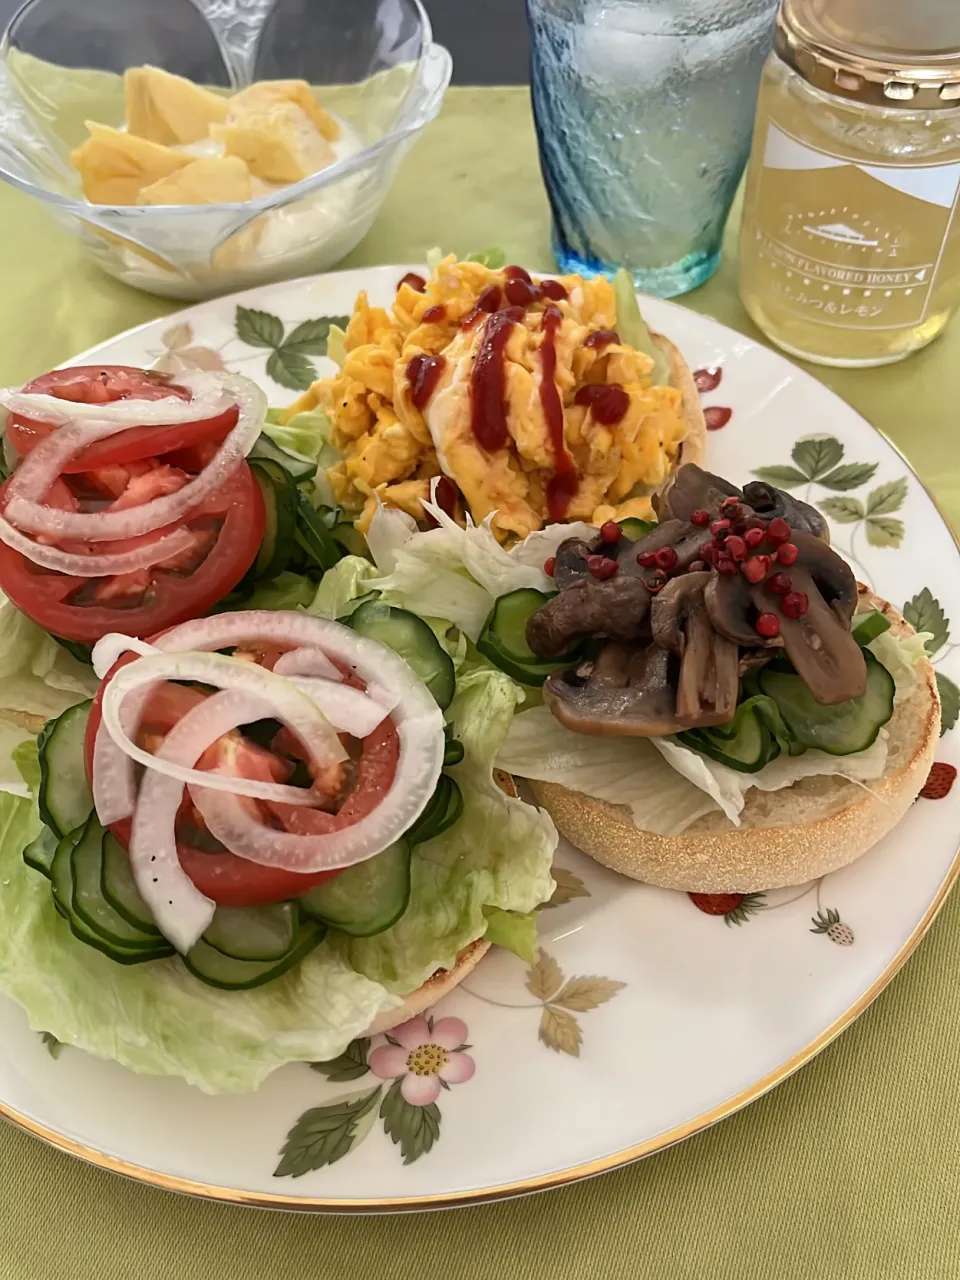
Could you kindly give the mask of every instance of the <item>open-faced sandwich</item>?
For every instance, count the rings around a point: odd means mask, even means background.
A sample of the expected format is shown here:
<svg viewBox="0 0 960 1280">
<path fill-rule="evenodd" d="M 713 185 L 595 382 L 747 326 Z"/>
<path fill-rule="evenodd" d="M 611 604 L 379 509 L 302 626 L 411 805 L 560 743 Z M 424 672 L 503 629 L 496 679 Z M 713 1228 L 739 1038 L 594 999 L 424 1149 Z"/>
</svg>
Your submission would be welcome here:
<svg viewBox="0 0 960 1280">
<path fill-rule="evenodd" d="M 895 609 L 857 583 L 852 570 L 830 546 L 825 521 L 815 509 L 762 482 L 749 483 L 741 490 L 695 466 L 683 466 L 656 502 L 659 522 L 635 540 L 611 524 L 591 540 L 565 540 L 547 566 L 558 593 L 515 612 L 515 642 L 544 664 L 543 705 L 517 716 L 500 759 L 510 771 L 534 780 L 534 792 L 569 840 L 610 867 L 651 884 L 700 892 L 751 891 L 804 882 L 855 860 L 893 829 L 928 777 L 939 732 L 939 698 L 923 640 Z"/>
<path fill-rule="evenodd" d="M 806 748 L 802 717 L 772 680 L 786 681 L 798 706 L 829 677 L 828 703 L 859 706 L 850 725 L 822 717 L 868 780 L 889 772 L 903 741 L 887 672 L 850 636 L 851 575 L 776 491 L 742 494 L 681 461 L 701 451 L 704 427 L 693 385 L 680 356 L 643 326 L 631 288 L 444 260 L 429 278 L 403 282 L 389 314 L 360 299 L 338 353 L 342 368 L 293 413 L 268 414 L 262 392 L 239 375 L 89 366 L 58 371 L 0 397 L 6 411 L 0 508 L 0 989 L 22 1003 L 35 1029 L 142 1072 L 178 1075 L 207 1090 L 249 1090 L 283 1062 L 332 1059 L 356 1036 L 400 1022 L 454 986 L 492 942 L 534 958 L 537 908 L 550 897 L 557 833 L 549 814 L 518 797 L 496 766 L 536 779 L 561 826 L 592 850 L 559 801 L 578 789 L 577 805 L 643 840 L 619 808 L 608 813 L 587 796 L 631 803 L 648 772 L 670 834 L 720 808 L 723 784 L 691 785 L 654 747 L 714 769 L 720 752 L 762 785 L 768 769 L 840 758 Z M 569 774 L 539 769 L 573 743 L 636 751 L 611 781 L 586 758 Z M 758 618 L 743 592 L 763 592 L 775 555 L 794 580 Z M 825 652 L 804 666 L 791 637 L 791 610 L 817 624 L 807 647 Z M 593 737 L 579 732 L 591 720 L 619 733 L 631 721 L 660 738 Z M 627 640 L 641 667 L 600 680 Z M 878 614 L 868 617 L 872 646 L 893 643 Z M 719 580 L 723 622 L 707 620 Z M 561 746 L 537 743 L 546 725 Z M 651 880 L 657 870 L 624 860 Z"/>
</svg>

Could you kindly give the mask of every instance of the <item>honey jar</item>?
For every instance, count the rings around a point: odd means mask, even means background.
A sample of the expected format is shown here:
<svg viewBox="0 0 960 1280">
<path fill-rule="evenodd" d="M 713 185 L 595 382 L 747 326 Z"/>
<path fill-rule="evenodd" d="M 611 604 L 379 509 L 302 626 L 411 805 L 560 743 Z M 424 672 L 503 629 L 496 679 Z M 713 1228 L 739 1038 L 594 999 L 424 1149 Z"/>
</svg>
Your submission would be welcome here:
<svg viewBox="0 0 960 1280">
<path fill-rule="evenodd" d="M 740 292 L 749 315 L 771 340 L 790 354 L 823 364 L 852 367 L 878 365 L 899 361 L 939 336 L 960 296 L 960 0 L 781 0 L 773 47 L 762 76 L 740 238 Z"/>
</svg>

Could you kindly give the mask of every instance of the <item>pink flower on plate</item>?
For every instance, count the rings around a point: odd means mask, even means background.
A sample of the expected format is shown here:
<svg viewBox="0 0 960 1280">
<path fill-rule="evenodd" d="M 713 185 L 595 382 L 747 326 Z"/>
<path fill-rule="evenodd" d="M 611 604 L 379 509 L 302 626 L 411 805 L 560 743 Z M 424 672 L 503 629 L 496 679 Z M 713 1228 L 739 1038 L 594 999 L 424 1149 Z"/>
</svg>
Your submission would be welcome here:
<svg viewBox="0 0 960 1280">
<path fill-rule="evenodd" d="M 474 1075 L 475 1063 L 463 1050 L 470 1047 L 466 1044 L 467 1026 L 460 1018 L 444 1017 L 435 1022 L 432 1018 L 418 1016 L 403 1023 L 389 1033 L 386 1044 L 380 1045 L 369 1054 L 368 1065 L 373 1073 L 383 1079 L 401 1078 L 400 1092 L 407 1103 L 414 1106 L 427 1106 L 435 1102 L 443 1088 L 468 1081 Z"/>
</svg>

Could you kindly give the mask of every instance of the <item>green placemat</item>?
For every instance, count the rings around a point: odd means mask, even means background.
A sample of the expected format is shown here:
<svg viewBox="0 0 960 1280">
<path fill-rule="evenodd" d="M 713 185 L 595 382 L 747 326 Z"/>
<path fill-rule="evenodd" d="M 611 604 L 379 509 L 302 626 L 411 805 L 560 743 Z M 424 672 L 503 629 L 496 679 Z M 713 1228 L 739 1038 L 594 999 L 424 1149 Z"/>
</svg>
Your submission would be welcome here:
<svg viewBox="0 0 960 1280">
<path fill-rule="evenodd" d="M 289 1276 L 400 1280 L 559 1280 L 655 1277 L 659 1280 L 883 1280 L 960 1277 L 960 1030 L 960 895 L 953 898 L 908 968 L 852 1029 L 803 1071 L 742 1113 L 671 1151 L 576 1187 L 502 1205 L 398 1218 L 316 1218 L 269 1214 L 191 1201 L 120 1180 L 52 1151 L 8 1125 L 0 1125 L 0 1276 L 8 1280 L 279 1280 Z M 550 266 L 548 216 L 525 89 L 454 89 L 440 118 L 403 165 L 376 225 L 344 266 L 419 259 L 433 244 L 462 253 L 497 242 L 530 266 Z M 0 382 L 21 381 L 128 327 L 175 308 L 113 282 L 83 262 L 71 242 L 23 196 L 0 191 L 0 276 L 4 319 Z M 960 389 L 960 331 L 954 323 L 940 342 L 902 365 L 862 372 L 813 370 L 896 442 L 954 520 L 960 525 L 960 466 L 953 432 Z M 736 297 L 733 235 L 723 268 L 686 303 L 756 337 Z"/>
</svg>

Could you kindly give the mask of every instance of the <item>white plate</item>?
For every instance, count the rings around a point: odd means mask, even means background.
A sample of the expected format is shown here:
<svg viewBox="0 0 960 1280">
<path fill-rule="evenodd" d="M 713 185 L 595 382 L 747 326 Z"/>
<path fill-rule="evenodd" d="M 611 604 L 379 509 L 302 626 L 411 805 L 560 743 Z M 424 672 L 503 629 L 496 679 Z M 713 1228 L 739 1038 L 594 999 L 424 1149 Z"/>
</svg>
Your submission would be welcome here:
<svg viewBox="0 0 960 1280">
<path fill-rule="evenodd" d="M 0 1112 L 63 1149 L 154 1185 L 242 1203 L 306 1209 L 397 1210 L 479 1201 L 562 1184 L 662 1148 L 735 1111 L 806 1061 L 854 1018 L 889 980 L 929 925 L 956 874 L 960 830 L 959 786 L 945 800 L 919 800 L 896 831 L 862 861 L 813 885 L 764 895 L 725 920 L 700 912 L 686 895 L 642 886 L 608 872 L 566 846 L 559 854 L 563 903 L 541 914 L 542 957 L 534 972 L 508 953 L 493 954 L 436 1012 L 432 1029 L 408 1027 L 407 1047 L 424 1038 L 450 1050 L 468 1040 L 455 1074 L 471 1077 L 440 1092 L 433 1110 L 408 1109 L 399 1119 L 406 1143 L 392 1142 L 380 1109 L 392 1084 L 359 1063 L 336 1082 L 302 1064 L 281 1069 L 253 1097 L 208 1097 L 179 1082 L 140 1077 L 67 1048 L 53 1058 L 16 1005 L 0 999 Z M 737 482 L 759 467 L 797 465 L 820 478 L 796 490 L 828 508 L 835 542 L 862 578 L 899 606 L 928 588 L 947 620 L 960 620 L 960 578 L 955 541 L 932 501 L 901 457 L 869 424 L 814 379 L 738 333 L 675 305 L 648 299 L 644 314 L 678 344 L 693 368 L 722 366 L 722 382 L 703 402 L 733 415 L 709 440 L 709 466 Z M 271 286 L 196 307 L 124 334 L 96 349 L 98 359 L 144 365 L 174 346 L 208 365 L 220 361 L 261 381 L 275 404 L 286 403 L 328 363 L 317 355 L 324 326 L 305 323 L 347 314 L 360 287 L 386 305 L 405 267 L 355 271 Z M 315 1170 L 297 1138 L 291 1160 L 297 1176 L 277 1175 L 282 1146 L 302 1116 L 345 1097 L 370 1102 L 346 1157 Z M 938 673 L 960 680 L 956 645 L 947 639 L 935 655 Z M 958 761 L 956 733 L 941 741 L 938 759 Z M 801 443 L 814 432 L 835 443 Z"/>
</svg>

